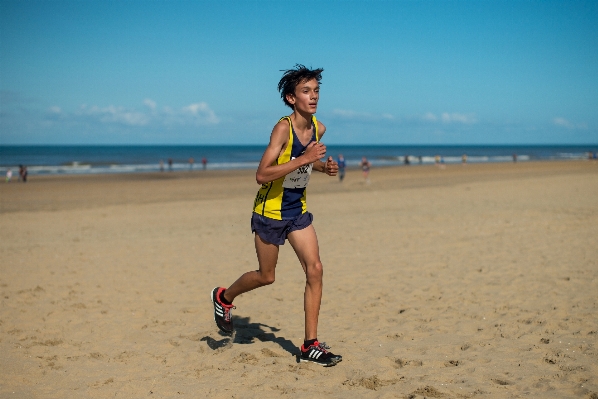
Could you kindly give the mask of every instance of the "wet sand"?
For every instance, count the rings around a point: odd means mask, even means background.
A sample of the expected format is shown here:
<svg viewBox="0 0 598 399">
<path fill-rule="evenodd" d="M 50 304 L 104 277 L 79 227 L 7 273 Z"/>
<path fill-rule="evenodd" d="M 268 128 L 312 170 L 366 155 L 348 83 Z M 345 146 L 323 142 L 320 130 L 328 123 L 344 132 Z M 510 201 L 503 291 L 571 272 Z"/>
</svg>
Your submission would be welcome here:
<svg viewBox="0 0 598 399">
<path fill-rule="evenodd" d="M 282 246 L 275 284 L 246 294 L 236 300 L 234 341 L 219 334 L 214 324 L 209 293 L 214 286 L 229 284 L 243 272 L 257 268 L 249 222 L 256 185 L 253 171 L 218 171 L 89 176 L 30 176 L 30 182 L 0 184 L 0 398 L 99 398 L 114 397 L 301 398 L 305 397 L 356 398 L 598 398 L 598 163 L 589 161 L 449 165 L 443 171 L 433 166 L 408 166 L 372 169 L 370 185 L 365 183 L 359 171 L 351 169 L 342 185 L 337 179 L 314 173 L 308 192 L 309 209 L 314 215 L 326 275 L 318 337 L 343 356 L 343 362 L 331 368 L 297 362 L 296 356 L 303 337 L 303 273 L 289 245 Z"/>
</svg>

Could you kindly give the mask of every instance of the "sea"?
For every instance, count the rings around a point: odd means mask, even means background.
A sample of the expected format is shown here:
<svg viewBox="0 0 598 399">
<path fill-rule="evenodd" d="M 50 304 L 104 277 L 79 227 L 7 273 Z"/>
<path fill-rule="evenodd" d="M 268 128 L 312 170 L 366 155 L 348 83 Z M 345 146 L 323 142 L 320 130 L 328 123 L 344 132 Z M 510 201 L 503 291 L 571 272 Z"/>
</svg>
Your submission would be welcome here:
<svg viewBox="0 0 598 399">
<path fill-rule="evenodd" d="M 265 147 L 249 145 L 236 146 L 224 145 L 37 145 L 0 145 L 0 173 L 5 174 L 9 168 L 16 174 L 20 165 L 26 166 L 29 175 L 134 173 L 165 171 L 204 170 L 204 158 L 206 170 L 256 169 Z M 529 162 L 547 160 L 583 160 L 595 157 L 598 150 L 598 144 L 590 145 L 331 145 L 327 146 L 327 154 L 337 158 L 339 154 L 343 154 L 349 168 L 358 166 L 364 156 L 375 167 L 401 165 L 415 165 L 434 164 L 438 158 L 445 163 L 461 163 L 463 155 L 467 155 L 467 163 L 486 163 L 509 162 Z"/>
</svg>

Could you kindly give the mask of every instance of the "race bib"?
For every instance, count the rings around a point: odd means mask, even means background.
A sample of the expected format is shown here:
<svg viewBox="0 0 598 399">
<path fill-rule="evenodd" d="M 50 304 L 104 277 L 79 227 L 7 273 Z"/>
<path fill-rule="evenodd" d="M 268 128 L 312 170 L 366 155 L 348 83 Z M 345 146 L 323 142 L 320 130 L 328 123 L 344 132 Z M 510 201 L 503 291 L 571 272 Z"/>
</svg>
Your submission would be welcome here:
<svg viewBox="0 0 598 399">
<path fill-rule="evenodd" d="M 313 164 L 310 164 L 303 166 L 286 175 L 282 185 L 285 188 L 289 188 L 293 189 L 300 188 L 304 188 L 308 185 L 313 166 Z"/>
</svg>

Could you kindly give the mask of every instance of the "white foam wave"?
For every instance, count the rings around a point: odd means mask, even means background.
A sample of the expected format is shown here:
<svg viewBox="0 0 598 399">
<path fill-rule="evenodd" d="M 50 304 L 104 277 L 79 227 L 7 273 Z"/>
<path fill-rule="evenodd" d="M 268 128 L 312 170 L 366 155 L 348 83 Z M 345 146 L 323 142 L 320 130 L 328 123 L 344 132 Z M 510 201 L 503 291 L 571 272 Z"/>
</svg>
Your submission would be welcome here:
<svg viewBox="0 0 598 399">
<path fill-rule="evenodd" d="M 28 172 L 32 175 L 57 174 L 99 174 L 122 173 L 140 173 L 157 172 L 161 170 L 160 165 L 156 163 L 148 164 L 114 164 L 96 165 L 84 163 L 74 162 L 68 165 L 38 165 L 28 166 Z M 256 169 L 259 163 L 255 162 L 215 162 L 207 164 L 206 170 L 214 170 Z M 467 156 L 467 163 L 492 163 L 513 162 L 513 156 L 509 155 L 491 156 Z M 374 167 L 405 165 L 405 156 L 368 159 Z M 172 167 L 165 163 L 162 169 L 166 172 L 170 170 L 175 171 L 202 170 L 204 166 L 200 163 L 196 163 L 191 166 L 187 162 L 172 163 Z M 409 164 L 415 165 L 422 164 L 434 164 L 436 160 L 436 155 L 418 156 L 408 155 Z M 559 153 L 549 159 L 573 160 L 571 159 L 587 159 L 587 154 L 571 153 Z M 462 163 L 462 156 L 447 156 L 442 158 L 442 162 L 449 164 Z M 0 166 L 0 174 L 5 175 L 8 169 L 12 169 L 14 177 L 20 169 L 16 166 Z M 361 159 L 347 159 L 347 167 L 359 167 Z M 518 163 L 532 160 L 531 156 L 523 154 L 517 156 Z"/>
</svg>

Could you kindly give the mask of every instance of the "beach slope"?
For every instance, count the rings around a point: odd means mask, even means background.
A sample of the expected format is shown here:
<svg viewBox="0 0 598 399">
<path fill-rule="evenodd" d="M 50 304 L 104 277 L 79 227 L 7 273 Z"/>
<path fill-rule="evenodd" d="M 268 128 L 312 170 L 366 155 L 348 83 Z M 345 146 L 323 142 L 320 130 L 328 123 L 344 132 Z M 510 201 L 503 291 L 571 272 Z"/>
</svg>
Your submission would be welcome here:
<svg viewBox="0 0 598 399">
<path fill-rule="evenodd" d="M 368 185 L 357 170 L 349 170 L 344 181 L 314 173 L 308 194 L 309 209 L 314 215 L 325 273 L 319 335 L 344 361 L 331 369 L 297 362 L 296 354 L 303 338 L 303 272 L 289 244 L 282 246 L 275 284 L 238 297 L 234 313 L 237 332 L 233 340 L 219 334 L 214 324 L 209 293 L 214 286 L 229 284 L 242 272 L 258 268 L 249 223 L 256 186 L 253 171 L 193 172 L 90 176 L 37 176 L 26 183 L 0 184 L 0 398 L 195 398 L 302 397 L 357 398 L 598 398 L 598 163 L 587 161 L 527 163 L 397 167 L 372 170 Z"/>
</svg>

